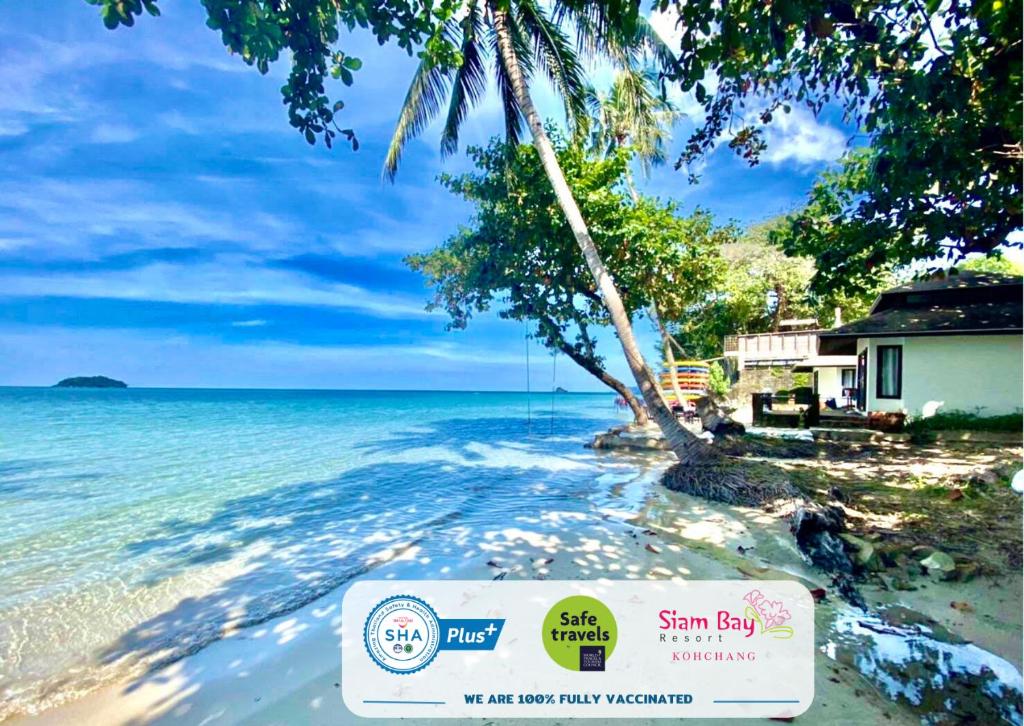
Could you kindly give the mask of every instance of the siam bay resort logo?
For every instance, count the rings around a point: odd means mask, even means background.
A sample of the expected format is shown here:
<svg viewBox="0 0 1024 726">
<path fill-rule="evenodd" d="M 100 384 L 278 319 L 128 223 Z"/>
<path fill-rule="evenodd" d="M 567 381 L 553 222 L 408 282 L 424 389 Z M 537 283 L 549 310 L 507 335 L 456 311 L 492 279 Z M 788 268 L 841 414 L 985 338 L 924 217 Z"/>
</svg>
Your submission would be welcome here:
<svg viewBox="0 0 1024 726">
<path fill-rule="evenodd" d="M 755 621 L 758 626 L 760 635 L 769 635 L 776 639 L 788 639 L 793 637 L 795 630 L 790 626 L 784 624 L 792 618 L 791 613 L 785 609 L 783 600 L 771 600 L 756 589 L 749 592 L 744 596 L 743 600 L 748 603 L 744 612 L 744 618 Z"/>
<path fill-rule="evenodd" d="M 787 640 L 794 637 L 794 628 L 786 623 L 793 618 L 783 599 L 772 599 L 756 588 L 742 596 L 742 611 L 718 608 L 713 616 L 683 613 L 675 609 L 662 609 L 658 614 L 659 643 L 698 647 L 672 651 L 670 660 L 689 662 L 740 662 L 758 660 L 755 648 L 743 644 L 748 639 L 766 637 L 779 640 Z"/>
</svg>

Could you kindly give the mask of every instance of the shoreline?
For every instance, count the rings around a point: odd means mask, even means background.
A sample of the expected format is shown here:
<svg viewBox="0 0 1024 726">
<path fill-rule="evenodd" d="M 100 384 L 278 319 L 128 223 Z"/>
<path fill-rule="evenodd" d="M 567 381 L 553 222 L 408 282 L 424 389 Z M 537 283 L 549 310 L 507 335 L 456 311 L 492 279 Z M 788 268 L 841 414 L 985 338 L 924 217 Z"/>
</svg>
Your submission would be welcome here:
<svg viewBox="0 0 1024 726">
<path fill-rule="evenodd" d="M 802 561 L 783 518 L 754 509 L 716 504 L 666 490 L 658 484 L 660 474 L 670 463 L 665 456 L 618 454 L 624 469 L 597 475 L 596 483 L 611 484 L 616 496 L 593 501 L 594 518 L 574 512 L 546 512 L 543 516 L 556 518 L 563 527 L 553 534 L 522 521 L 476 536 L 471 556 L 428 559 L 414 544 L 369 574 L 356 577 L 296 610 L 228 634 L 195 652 L 145 675 L 100 688 L 84 696 L 33 715 L 16 716 L 5 723 L 29 726 L 56 724 L 229 723 L 276 724 L 309 723 L 362 723 L 345 709 L 340 690 L 340 604 L 347 587 L 361 577 L 388 579 L 491 579 L 497 577 L 563 579 L 796 579 L 812 587 L 829 587 L 828 577 Z M 865 595 L 875 607 L 890 601 L 915 608 L 945 626 L 957 630 L 1020 672 L 1019 578 L 979 578 L 970 583 L 935 583 L 912 593 L 887 593 L 865 586 Z M 853 712 L 865 722 L 920 724 L 920 715 L 872 687 L 859 670 L 826 651 L 838 626 L 854 622 L 857 614 L 832 595 L 816 608 L 817 639 L 821 649 L 815 659 L 815 701 L 807 717 L 816 723 L 843 724 Z M 971 622 L 947 605 L 952 599 L 986 603 Z M 1010 596 L 997 603 L 993 587 Z M 521 723 L 545 723 L 544 719 L 529 719 Z"/>
</svg>

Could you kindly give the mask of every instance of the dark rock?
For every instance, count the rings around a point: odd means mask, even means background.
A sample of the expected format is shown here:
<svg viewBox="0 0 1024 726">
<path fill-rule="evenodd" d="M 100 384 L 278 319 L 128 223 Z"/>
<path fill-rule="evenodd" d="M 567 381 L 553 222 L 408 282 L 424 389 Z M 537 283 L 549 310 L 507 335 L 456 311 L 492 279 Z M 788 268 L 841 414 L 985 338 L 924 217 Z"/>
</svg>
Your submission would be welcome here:
<svg viewBox="0 0 1024 726">
<path fill-rule="evenodd" d="M 836 501 L 844 503 L 848 501 L 847 495 L 838 487 L 834 486 L 829 488 L 828 492 L 828 496 L 832 499 Z"/>
<path fill-rule="evenodd" d="M 853 578 L 850 574 L 840 573 L 833 577 L 832 584 L 838 594 L 848 603 L 863 610 L 867 610 L 867 603 L 857 589 Z"/>
<path fill-rule="evenodd" d="M 854 566 L 847 554 L 843 541 L 838 535 L 845 527 L 843 510 L 835 506 L 823 507 L 807 504 L 797 508 L 790 526 L 799 548 L 815 565 L 828 572 L 836 573 L 836 588 L 841 597 L 860 607 L 863 601 L 852 582 Z"/>
</svg>

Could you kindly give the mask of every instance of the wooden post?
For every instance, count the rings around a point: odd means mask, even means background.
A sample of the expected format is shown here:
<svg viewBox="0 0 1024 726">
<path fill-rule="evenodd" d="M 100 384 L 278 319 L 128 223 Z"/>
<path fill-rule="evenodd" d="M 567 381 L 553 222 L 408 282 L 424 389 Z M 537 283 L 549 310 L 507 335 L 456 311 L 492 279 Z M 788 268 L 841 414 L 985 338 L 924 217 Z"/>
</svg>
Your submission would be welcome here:
<svg viewBox="0 0 1024 726">
<path fill-rule="evenodd" d="M 752 394 L 752 420 L 754 425 L 761 426 L 765 426 L 765 402 L 764 397 L 772 395 L 756 392 Z"/>
<path fill-rule="evenodd" d="M 810 402 L 806 410 L 805 415 L 806 426 L 809 428 L 818 426 L 820 423 L 820 395 L 817 393 L 812 393 L 810 397 Z"/>
</svg>

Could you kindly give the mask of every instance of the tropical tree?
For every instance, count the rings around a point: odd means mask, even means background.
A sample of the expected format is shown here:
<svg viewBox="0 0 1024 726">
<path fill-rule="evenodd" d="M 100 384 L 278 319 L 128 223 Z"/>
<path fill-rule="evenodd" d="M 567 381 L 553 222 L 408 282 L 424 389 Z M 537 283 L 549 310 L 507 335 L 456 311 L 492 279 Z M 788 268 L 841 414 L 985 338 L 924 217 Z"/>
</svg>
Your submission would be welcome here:
<svg viewBox="0 0 1024 726">
<path fill-rule="evenodd" d="M 667 160 L 667 148 L 671 138 L 671 129 L 683 114 L 659 91 L 657 74 L 651 69 L 629 65 L 616 75 L 608 93 L 592 92 L 590 104 L 595 118 L 591 134 L 593 147 L 596 153 L 605 154 L 615 153 L 618 149 L 629 148 L 640 164 L 646 178 L 654 166 L 662 164 Z M 670 300 L 654 298 L 648 308 L 648 314 L 659 332 L 671 386 L 677 403 L 684 400 L 675 372 L 677 362 L 672 348 L 678 345 L 663 322 L 663 311 Z M 639 196 L 628 166 L 625 181 L 634 202 L 638 202 Z"/>
<path fill-rule="evenodd" d="M 478 171 L 460 176 L 442 176 L 443 185 L 475 206 L 474 220 L 432 251 L 406 259 L 409 265 L 425 274 L 435 294 L 428 308 L 445 310 L 450 316 L 449 329 L 464 329 L 474 314 L 496 308 L 500 317 L 532 323 L 534 335 L 550 349 L 562 352 L 626 400 L 637 423 L 646 423 L 647 413 L 628 386 L 610 374 L 596 348 L 595 330 L 608 324 L 608 314 L 599 296 L 594 292 L 587 268 L 533 146 L 521 145 L 511 148 L 494 140 L 488 148 L 468 150 Z M 718 284 L 717 248 L 730 239 L 731 228 L 716 228 L 709 214 L 699 211 L 687 218 L 679 218 L 675 205 L 642 198 L 634 201 L 623 192 L 630 154 L 622 149 L 600 160 L 592 157 L 578 145 L 561 143 L 555 134 L 556 154 L 575 198 L 581 199 L 581 210 L 595 231 L 594 241 L 621 289 L 623 302 L 631 316 L 643 310 L 671 285 L 673 300 L 692 303 Z"/>
<path fill-rule="evenodd" d="M 659 93 L 657 72 L 652 68 L 627 67 L 617 73 L 610 88 L 606 92 L 590 91 L 587 97 L 592 115 L 591 146 L 596 153 L 605 155 L 613 153 L 618 149 L 629 147 L 640 166 L 645 177 L 649 177 L 653 167 L 667 162 L 672 127 L 684 116 L 668 98 Z M 638 194 L 631 173 L 627 167 L 626 183 L 633 199 L 637 200 Z"/>
<path fill-rule="evenodd" d="M 542 119 L 533 102 L 529 84 L 537 67 L 545 74 L 562 99 L 569 129 L 579 129 L 586 112 L 587 86 L 576 48 L 562 27 L 575 26 L 578 42 L 584 51 L 595 51 L 624 67 L 637 64 L 637 54 L 647 51 L 670 66 L 676 60 L 646 21 L 636 16 L 630 23 L 610 23 L 600 3 L 564 3 L 556 6 L 560 22 L 554 22 L 534 0 L 469 0 L 462 19 L 447 21 L 443 34 L 435 37 L 441 50 L 428 47 L 410 85 L 385 164 L 384 175 L 393 179 L 404 145 L 440 113 L 448 93 L 446 120 L 441 142 L 443 154 L 456 151 L 459 129 L 473 105 L 485 95 L 486 62 L 493 57 L 496 79 L 504 109 L 507 141 L 516 143 L 524 118 L 547 178 L 594 282 L 592 292 L 599 295 L 618 337 L 627 362 L 654 422 L 660 427 L 673 452 L 685 463 L 697 465 L 712 455 L 702 441 L 682 427 L 663 398 L 657 378 L 644 359 L 635 336 L 627 306 L 602 257 L 568 183 Z"/>
<path fill-rule="evenodd" d="M 703 104 L 707 119 L 690 138 L 677 164 L 687 168 L 723 139 L 753 164 L 766 146 L 765 128 L 781 113 L 838 109 L 868 147 L 854 150 L 811 191 L 808 208 L 794 215 L 781 239 L 789 252 L 816 258 L 816 289 L 822 292 L 840 287 L 852 289 L 869 282 L 863 272 L 926 260 L 952 264 L 970 253 L 989 254 L 1008 244 L 1007 235 L 1022 226 L 1022 8 L 1020 0 L 880 0 L 876 2 L 800 0 L 714 2 L 710 0 L 658 0 L 658 9 L 676 14 L 680 36 L 679 65 L 666 73 Z"/>
<path fill-rule="evenodd" d="M 720 285 L 675 319 L 675 335 L 682 347 L 692 356 L 706 358 L 721 356 L 723 338 L 728 335 L 773 332 L 779 330 L 781 321 L 787 318 L 814 318 L 823 328 L 830 325 L 837 307 L 841 309 L 843 317 L 848 320 L 864 316 L 881 290 L 896 283 L 896 277 L 891 271 L 879 271 L 854 293 L 838 289 L 816 294 L 812 286 L 815 270 L 813 258 L 789 256 L 771 240 L 772 234 L 787 223 L 783 216 L 750 226 L 738 239 L 721 247 L 725 271 Z"/>
<path fill-rule="evenodd" d="M 957 265 L 957 270 L 982 273 L 991 273 L 1018 276 L 1024 276 L 1024 266 L 1019 262 L 1000 255 L 985 257 L 976 257 L 965 261 Z"/>
</svg>

